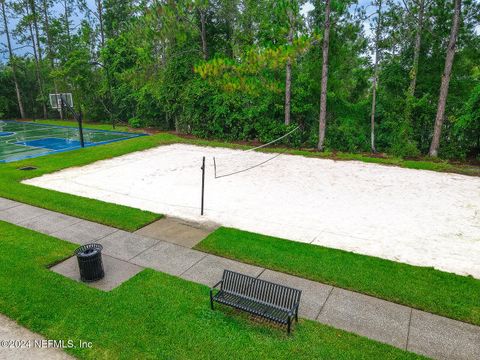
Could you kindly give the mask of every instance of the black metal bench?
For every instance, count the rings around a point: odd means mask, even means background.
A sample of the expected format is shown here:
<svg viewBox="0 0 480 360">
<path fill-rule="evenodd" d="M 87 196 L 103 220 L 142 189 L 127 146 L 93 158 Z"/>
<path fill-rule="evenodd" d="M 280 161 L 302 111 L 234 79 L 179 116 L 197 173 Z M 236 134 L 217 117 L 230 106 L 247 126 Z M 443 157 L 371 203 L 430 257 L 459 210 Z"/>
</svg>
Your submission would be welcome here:
<svg viewBox="0 0 480 360">
<path fill-rule="evenodd" d="M 298 311 L 301 294 L 301 290 L 292 288 L 238 273 L 228 270 L 224 270 L 222 280 L 220 281 L 210 289 L 210 303 L 213 311 L 215 301 L 222 304 L 230 306 L 287 326 L 289 334 L 293 317 L 298 323 Z M 220 286 L 219 290 L 214 295 L 214 289 L 218 288 Z"/>
</svg>

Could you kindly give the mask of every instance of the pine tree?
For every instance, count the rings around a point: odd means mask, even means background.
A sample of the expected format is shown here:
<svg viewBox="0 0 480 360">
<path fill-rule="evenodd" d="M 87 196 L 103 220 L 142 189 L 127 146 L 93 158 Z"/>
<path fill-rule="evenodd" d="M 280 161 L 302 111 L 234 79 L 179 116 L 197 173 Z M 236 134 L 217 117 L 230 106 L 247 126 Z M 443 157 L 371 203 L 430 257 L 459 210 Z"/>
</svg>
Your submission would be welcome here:
<svg viewBox="0 0 480 360">
<path fill-rule="evenodd" d="M 460 24 L 461 8 L 462 0 L 454 0 L 454 12 L 452 22 L 451 32 L 445 60 L 445 65 L 441 84 L 436 116 L 433 136 L 430 148 L 429 155 L 433 157 L 437 157 L 440 144 L 440 140 L 442 129 L 445 113 L 446 102 L 448 96 L 449 86 L 453 63 L 456 50 L 456 45 Z"/>
<path fill-rule="evenodd" d="M 7 18 L 7 11 L 6 7 L 5 0 L 0 0 L 2 8 L 2 14 L 4 25 L 4 32 L 7 40 L 7 44 L 9 56 L 9 61 L 12 68 L 13 77 L 14 81 L 16 94 L 17 98 L 17 102 L 19 109 L 21 118 L 26 118 L 19 84 L 17 76 L 17 72 L 16 61 L 14 57 L 11 41 Z"/>
<path fill-rule="evenodd" d="M 326 127 L 327 105 L 327 95 L 328 75 L 329 51 L 330 29 L 330 22 L 331 2 L 330 0 L 326 0 L 325 14 L 324 31 L 323 37 L 322 56 L 322 65 L 321 88 L 320 108 L 319 119 L 319 138 L 317 148 L 320 152 L 324 150 L 325 135 Z"/>
</svg>

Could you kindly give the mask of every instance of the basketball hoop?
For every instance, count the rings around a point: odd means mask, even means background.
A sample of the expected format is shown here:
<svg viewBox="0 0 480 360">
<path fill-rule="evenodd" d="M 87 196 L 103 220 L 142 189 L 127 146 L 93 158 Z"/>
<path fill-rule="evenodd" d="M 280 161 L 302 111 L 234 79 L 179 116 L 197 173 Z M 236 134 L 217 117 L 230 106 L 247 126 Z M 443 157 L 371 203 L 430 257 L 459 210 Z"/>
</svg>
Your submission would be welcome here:
<svg viewBox="0 0 480 360">
<path fill-rule="evenodd" d="M 73 98 L 71 93 L 59 93 L 55 94 L 49 94 L 50 105 L 52 109 L 56 109 L 60 111 L 61 111 L 62 107 L 62 100 L 65 105 L 70 107 L 73 108 Z"/>
<path fill-rule="evenodd" d="M 57 109 L 61 114 L 64 109 L 71 112 L 78 124 L 81 147 L 84 148 L 84 141 L 82 123 L 82 114 L 75 111 L 73 105 L 73 98 L 71 93 L 58 93 L 54 94 L 49 94 L 50 105 L 53 109 Z"/>
</svg>

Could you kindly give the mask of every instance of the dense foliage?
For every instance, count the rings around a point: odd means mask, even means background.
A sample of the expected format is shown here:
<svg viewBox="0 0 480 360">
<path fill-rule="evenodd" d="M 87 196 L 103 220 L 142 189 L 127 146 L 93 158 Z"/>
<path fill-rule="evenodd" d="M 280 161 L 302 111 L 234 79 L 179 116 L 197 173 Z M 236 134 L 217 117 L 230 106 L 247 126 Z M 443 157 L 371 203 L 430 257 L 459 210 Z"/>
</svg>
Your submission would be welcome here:
<svg viewBox="0 0 480 360">
<path fill-rule="evenodd" d="M 7 43 L 0 50 L 8 61 L 0 65 L 0 118 L 21 118 L 14 81 L 15 72 L 26 117 L 32 118 L 60 116 L 47 107 L 49 92 L 72 92 L 77 106 L 89 120 L 127 122 L 134 127 L 152 126 L 210 138 L 269 141 L 300 125 L 300 129 L 289 141 L 290 145 L 314 147 L 317 143 L 322 62 L 322 43 L 325 20 L 325 0 L 96 0 L 66 0 L 57 4 L 50 0 L 4 0 L 7 18 L 15 17 L 19 22 L 9 32 L 21 49 L 13 49 L 14 56 L 8 56 Z M 331 2 L 326 139 L 326 149 L 355 152 L 370 151 L 372 88 L 375 48 L 379 56 L 375 118 L 375 149 L 403 156 L 427 155 L 432 138 L 446 51 L 452 25 L 453 1 L 436 0 L 374 1 L 370 4 L 363 1 L 335 0 Z M 445 158 L 479 157 L 480 147 L 480 4 L 474 0 L 463 0 L 461 21 L 441 138 L 440 155 Z M 285 109 L 287 86 L 291 92 L 291 123 L 286 126 Z M 414 66 L 418 33 L 421 41 L 418 53 L 418 66 Z M 291 86 L 286 80 L 287 66 L 291 67 Z"/>
</svg>

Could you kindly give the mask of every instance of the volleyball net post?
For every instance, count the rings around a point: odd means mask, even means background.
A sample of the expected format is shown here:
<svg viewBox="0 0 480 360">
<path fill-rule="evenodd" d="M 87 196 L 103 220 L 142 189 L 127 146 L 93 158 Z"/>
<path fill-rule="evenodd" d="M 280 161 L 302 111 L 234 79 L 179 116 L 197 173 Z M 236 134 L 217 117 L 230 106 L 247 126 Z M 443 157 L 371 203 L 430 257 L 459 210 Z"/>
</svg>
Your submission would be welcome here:
<svg viewBox="0 0 480 360">
<path fill-rule="evenodd" d="M 202 162 L 201 171 L 202 169 L 202 176 L 201 195 L 201 214 L 203 217 L 204 213 L 204 201 L 205 183 L 205 157 L 204 155 Z"/>
<path fill-rule="evenodd" d="M 261 150 L 273 145 L 282 144 L 280 142 L 300 129 L 299 125 L 285 134 L 274 140 L 262 145 L 232 154 L 233 153 L 217 156 L 213 156 L 213 169 L 214 179 L 224 178 L 242 173 L 258 168 L 267 163 L 277 158 L 287 150 L 287 146 L 275 152 L 271 151 L 272 155 L 267 158 L 263 158 L 246 159 L 250 161 L 246 163 L 240 163 L 241 168 L 233 169 L 219 173 L 219 168 L 222 168 L 222 161 L 218 162 L 218 160 L 225 159 L 223 163 L 227 162 L 229 164 L 237 162 L 234 159 L 247 154 L 253 154 L 257 151 L 261 151 L 264 156 L 266 152 Z M 203 155 L 201 170 L 202 170 L 201 189 L 201 215 L 204 216 L 205 186 L 205 177 L 206 167 L 205 163 L 206 159 Z"/>
</svg>

